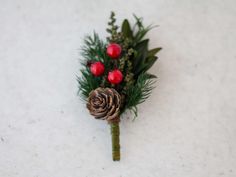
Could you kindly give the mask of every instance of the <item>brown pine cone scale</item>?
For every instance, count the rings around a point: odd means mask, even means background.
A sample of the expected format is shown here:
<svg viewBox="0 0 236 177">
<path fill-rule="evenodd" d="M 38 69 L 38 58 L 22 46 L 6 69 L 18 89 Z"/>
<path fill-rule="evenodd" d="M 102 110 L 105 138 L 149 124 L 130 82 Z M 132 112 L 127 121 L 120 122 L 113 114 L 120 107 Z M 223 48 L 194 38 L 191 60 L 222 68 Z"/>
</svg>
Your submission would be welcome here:
<svg viewBox="0 0 236 177">
<path fill-rule="evenodd" d="M 90 112 L 90 114 L 94 116 L 97 119 L 107 120 L 109 122 L 115 121 L 115 120 L 119 119 L 120 108 L 121 104 L 121 97 L 120 95 L 115 89 L 111 88 L 102 88 L 100 87 L 96 89 L 92 91 L 91 91 L 88 98 L 87 107 Z"/>
</svg>

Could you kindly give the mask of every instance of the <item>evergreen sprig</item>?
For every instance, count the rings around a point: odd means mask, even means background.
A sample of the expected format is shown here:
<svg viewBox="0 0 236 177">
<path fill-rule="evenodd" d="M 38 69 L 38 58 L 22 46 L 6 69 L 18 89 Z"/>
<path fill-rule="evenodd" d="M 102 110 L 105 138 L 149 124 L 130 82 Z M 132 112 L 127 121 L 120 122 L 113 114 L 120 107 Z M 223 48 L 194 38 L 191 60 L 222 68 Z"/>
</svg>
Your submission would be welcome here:
<svg viewBox="0 0 236 177">
<path fill-rule="evenodd" d="M 100 39 L 97 33 L 94 32 L 93 36 L 86 36 L 84 40 L 84 44 L 82 47 L 81 54 L 84 59 L 80 62 L 85 66 L 89 65 L 87 64 L 93 61 L 99 61 L 103 62 L 106 67 L 108 68 L 109 66 L 109 58 L 106 54 L 106 46 L 107 44 Z"/>
<path fill-rule="evenodd" d="M 90 92 L 98 87 L 104 82 L 104 84 L 106 84 L 103 79 L 104 78 L 98 77 L 94 77 L 91 73 L 89 69 L 89 66 L 92 62 L 99 61 L 103 62 L 106 68 L 109 68 L 110 63 L 105 51 L 106 51 L 106 44 L 100 39 L 98 35 L 94 32 L 93 36 L 86 36 L 84 40 L 84 44 L 81 49 L 81 54 L 83 58 L 83 60 L 81 60 L 81 63 L 84 67 L 80 70 L 82 75 L 81 77 L 77 77 L 77 80 L 79 85 L 79 89 L 78 94 L 82 96 L 82 99 L 86 101 L 88 96 Z"/>
<path fill-rule="evenodd" d="M 135 84 L 127 90 L 126 95 L 127 93 L 126 102 L 125 106 L 126 105 L 125 109 L 129 109 L 134 112 L 134 113 L 137 117 L 137 105 L 142 103 L 150 96 L 151 92 L 154 88 L 155 80 L 156 77 L 147 73 L 141 73 L 138 78 Z"/>
</svg>

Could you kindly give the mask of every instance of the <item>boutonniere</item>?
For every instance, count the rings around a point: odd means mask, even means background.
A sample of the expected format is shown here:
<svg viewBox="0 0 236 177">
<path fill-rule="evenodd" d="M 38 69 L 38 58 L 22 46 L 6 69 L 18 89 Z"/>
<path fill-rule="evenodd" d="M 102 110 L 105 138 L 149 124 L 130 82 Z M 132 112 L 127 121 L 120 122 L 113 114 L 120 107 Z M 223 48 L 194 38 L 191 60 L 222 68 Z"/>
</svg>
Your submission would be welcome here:
<svg viewBox="0 0 236 177">
<path fill-rule="evenodd" d="M 116 25 L 116 20 L 115 15 L 112 11 L 108 24 L 108 28 L 106 29 L 109 34 L 106 40 L 102 40 L 97 33 L 85 37 L 81 55 L 83 58 L 81 62 L 83 66 L 81 70 L 81 76 L 78 77 L 79 90 L 79 94 L 83 99 L 89 112 L 95 119 L 106 120 L 110 126 L 112 139 L 112 156 L 114 161 L 119 161 L 120 159 L 119 124 L 123 113 L 128 110 L 134 113 L 135 118 L 137 115 L 137 106 L 145 101 L 150 95 L 154 87 L 156 76 L 148 72 L 148 71 L 158 59 L 156 55 L 161 49 L 160 47 L 152 49 L 148 48 L 149 39 L 145 38 L 146 33 L 154 27 L 152 26 L 143 26 L 142 18 L 138 18 L 134 14 L 135 22 L 132 27 L 127 19 L 123 20 L 121 26 Z"/>
</svg>

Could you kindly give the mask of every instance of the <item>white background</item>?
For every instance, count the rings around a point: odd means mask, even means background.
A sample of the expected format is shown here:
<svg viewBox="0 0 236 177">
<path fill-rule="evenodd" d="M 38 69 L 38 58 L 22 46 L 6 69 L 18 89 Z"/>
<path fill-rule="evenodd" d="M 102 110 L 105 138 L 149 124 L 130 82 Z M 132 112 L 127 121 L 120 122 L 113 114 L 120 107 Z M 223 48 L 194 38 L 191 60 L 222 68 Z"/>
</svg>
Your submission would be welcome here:
<svg viewBox="0 0 236 177">
<path fill-rule="evenodd" d="M 236 49 L 236 0 L 231 0 L 144 0 L 124 0 L 120 1 L 90 0 L 37 0 L 0 0 L 0 177 L 160 177 L 236 177 Z M 121 162 L 113 162 L 111 158 L 110 129 L 106 122 L 95 120 L 89 115 L 84 105 L 76 95 L 77 89 L 76 77 L 80 67 L 78 59 L 83 36 L 96 30 L 102 37 L 106 37 L 105 27 L 111 10 L 116 11 L 119 24 L 124 17 L 132 19 L 132 13 L 142 16 L 146 25 L 151 23 L 161 25 L 147 34 L 151 39 L 151 47 L 161 46 L 165 48 L 159 53 L 159 60 L 150 71 L 159 77 L 157 87 L 154 91 L 151 98 L 139 107 L 139 116 L 134 122 L 130 115 L 125 116 L 121 123 Z"/>
</svg>

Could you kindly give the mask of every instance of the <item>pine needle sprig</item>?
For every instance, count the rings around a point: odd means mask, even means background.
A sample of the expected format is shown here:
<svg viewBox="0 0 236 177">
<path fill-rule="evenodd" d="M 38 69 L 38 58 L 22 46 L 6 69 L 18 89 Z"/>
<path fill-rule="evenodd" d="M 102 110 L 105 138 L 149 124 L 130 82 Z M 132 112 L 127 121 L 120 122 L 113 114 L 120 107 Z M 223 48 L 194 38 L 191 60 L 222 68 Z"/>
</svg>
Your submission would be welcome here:
<svg viewBox="0 0 236 177">
<path fill-rule="evenodd" d="M 96 61 L 99 57 L 101 60 L 105 60 L 103 58 L 105 53 L 104 50 L 106 47 L 106 43 L 105 43 L 99 38 L 98 34 L 94 32 L 95 33 L 91 36 L 86 36 L 84 40 L 84 45 L 82 47 L 81 52 L 82 50 L 81 54 L 83 57 L 85 62 L 86 61 L 94 60 Z"/>
<path fill-rule="evenodd" d="M 81 70 L 82 75 L 81 77 L 77 77 L 77 81 L 79 85 L 79 87 L 78 94 L 81 95 L 82 99 L 85 101 L 86 101 L 88 97 L 90 92 L 98 87 L 101 83 L 101 79 L 99 78 L 95 78 L 86 70 Z"/>
<path fill-rule="evenodd" d="M 155 87 L 154 88 L 155 80 L 155 76 L 151 75 L 147 73 L 141 73 L 138 78 L 135 84 L 127 90 L 126 95 L 126 108 L 129 109 L 134 112 L 135 116 L 137 116 L 137 105 L 142 103 L 150 96 L 151 92 Z"/>
<path fill-rule="evenodd" d="M 106 68 L 110 68 L 110 63 L 105 51 L 106 51 L 106 43 L 103 42 L 95 32 L 92 36 L 86 36 L 84 40 L 84 44 L 81 49 L 81 54 L 83 58 L 84 59 L 80 61 L 83 66 L 84 67 L 80 70 L 82 75 L 81 77 L 77 77 L 77 81 L 79 85 L 79 89 L 78 94 L 81 95 L 83 100 L 86 100 L 89 95 L 90 92 L 100 86 L 103 82 L 103 78 L 101 77 L 94 77 L 90 71 L 89 70 L 89 64 L 96 61 L 102 61 Z"/>
</svg>

